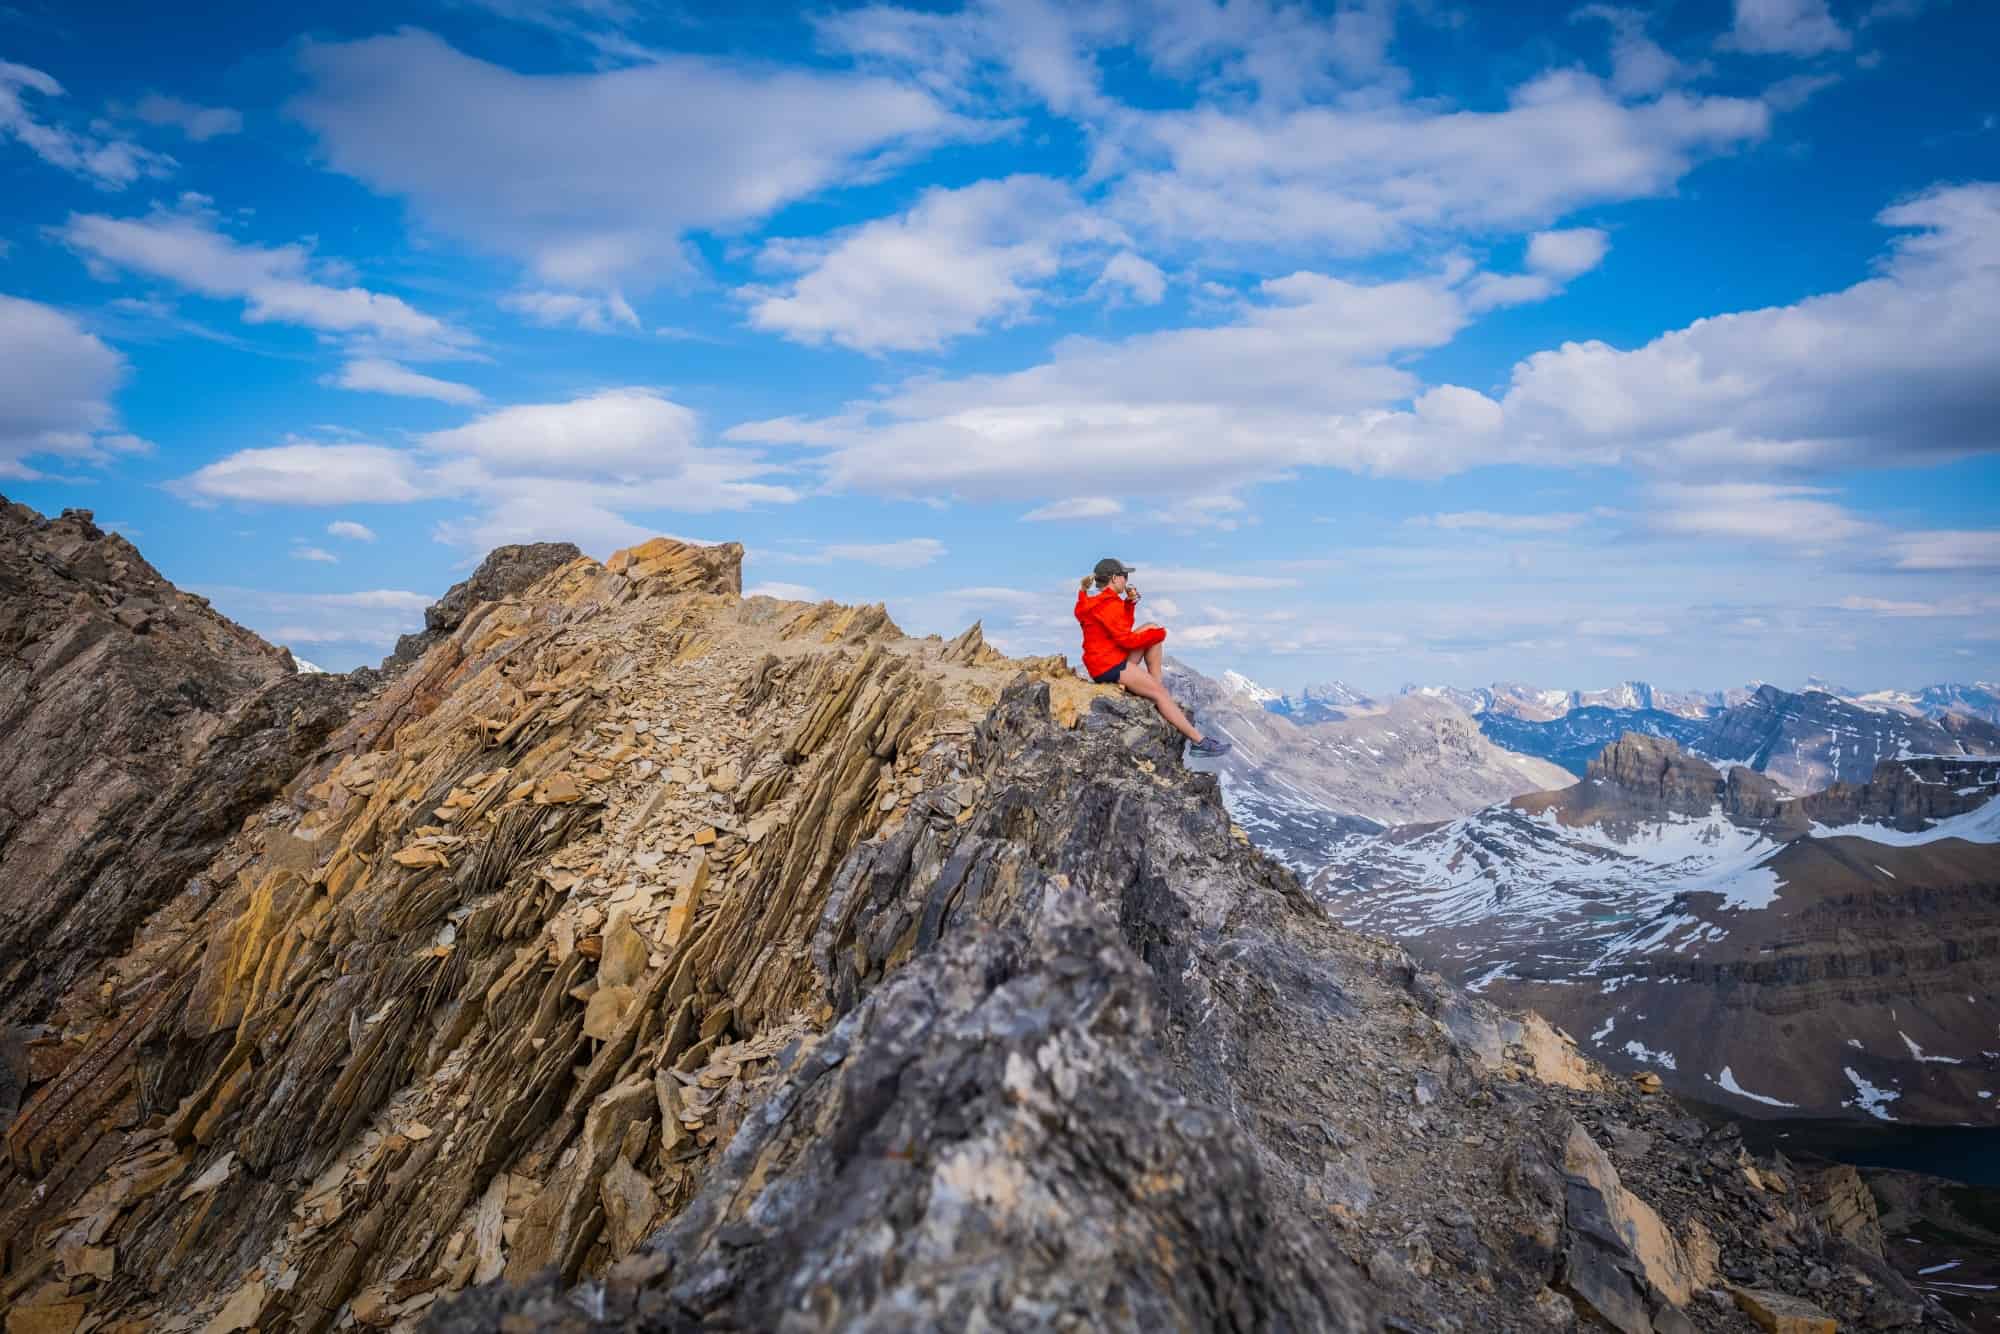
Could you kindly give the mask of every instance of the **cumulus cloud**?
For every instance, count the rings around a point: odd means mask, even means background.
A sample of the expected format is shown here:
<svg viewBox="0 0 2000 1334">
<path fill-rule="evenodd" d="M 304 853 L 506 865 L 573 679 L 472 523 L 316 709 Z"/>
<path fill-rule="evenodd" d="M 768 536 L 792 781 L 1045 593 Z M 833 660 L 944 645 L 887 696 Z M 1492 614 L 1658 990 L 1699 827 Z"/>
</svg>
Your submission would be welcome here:
<svg viewBox="0 0 2000 1334">
<path fill-rule="evenodd" d="M 206 465 L 169 486 L 180 495 L 199 502 L 232 501 L 260 503 L 325 505 L 358 503 L 403 503 L 434 496 L 438 491 L 409 452 L 374 444 L 336 444 L 300 442 L 238 451 Z"/>
<path fill-rule="evenodd" d="M 703 443 L 694 412 L 654 389 L 618 387 L 564 402 L 516 405 L 488 410 L 464 425 L 419 435 L 409 449 L 364 442 L 297 441 L 234 452 L 169 485 L 194 503 L 238 502 L 317 506 L 447 499 L 471 501 L 477 512 L 437 524 L 437 539 L 482 550 L 510 542 L 570 540 L 599 555 L 658 534 L 626 516 L 629 511 L 663 509 L 699 513 L 798 500 L 797 490 L 769 479 L 775 467 L 749 450 Z M 328 532 L 353 538 L 345 520 L 334 522 Z"/>
<path fill-rule="evenodd" d="M 1157 305 L 1165 296 L 1167 278 L 1158 266 L 1127 249 L 1114 255 L 1105 265 L 1092 289 L 1093 293 L 1109 295 L 1123 294 L 1126 298 L 1145 305 Z"/>
<path fill-rule="evenodd" d="M 217 608 L 273 642 L 292 646 L 336 647 L 349 650 L 348 658 L 356 662 L 392 647 L 399 635 L 421 628 L 432 595 L 398 589 L 372 589 L 316 594 L 272 591 L 232 585 L 205 585 L 192 590 L 210 598 Z"/>
<path fill-rule="evenodd" d="M 294 545 L 289 553 L 293 559 L 311 562 L 334 564 L 340 559 L 333 553 L 321 547 L 309 545 Z"/>
<path fill-rule="evenodd" d="M 641 325 L 637 313 L 620 293 L 588 294 L 545 290 L 515 292 L 500 299 L 501 306 L 523 316 L 532 323 L 544 327 L 569 327 L 588 332 L 612 332 L 619 328 L 635 330 Z"/>
<path fill-rule="evenodd" d="M 165 177 L 177 165 L 172 157 L 143 148 L 131 141 L 72 130 L 38 116 L 30 100 L 63 96 L 63 87 L 54 77 L 34 68 L 0 60 L 0 140 L 13 139 L 49 165 L 68 172 L 106 191 L 121 190 L 141 180 Z"/>
<path fill-rule="evenodd" d="M 240 133 L 243 127 L 243 118 L 240 112 L 229 108 L 201 106 L 181 99 L 152 93 L 142 99 L 133 109 L 133 114 L 150 125 L 175 127 L 193 142 L 204 142 L 214 137 Z"/>
<path fill-rule="evenodd" d="M 1529 238 L 1526 257 L 1529 268 L 1559 281 L 1572 279 L 1596 267 L 1609 249 L 1608 235 L 1602 229 L 1579 227 L 1537 232 Z"/>
<path fill-rule="evenodd" d="M 1365 470 L 1435 473 L 1457 466 L 1430 441 L 1340 439 L 1331 429 L 1343 413 L 1363 412 L 1419 392 L 1414 376 L 1389 362 L 1392 354 L 1445 344 L 1469 319 L 1466 302 L 1449 276 L 1361 285 L 1311 272 L 1261 283 L 1257 302 L 1229 325 L 1148 333 L 1116 342 L 1073 337 L 1059 343 L 1052 361 L 1012 374 L 911 381 L 892 394 L 835 418 L 745 423 L 726 433 L 736 440 L 807 445 L 825 449 L 828 480 L 834 487 L 893 495 L 1036 499 L 1053 494 L 1091 494 L 1109 472 L 1132 494 L 1220 494 L 1306 463 L 1336 464 Z M 1418 400 L 1425 421 L 1443 428 L 1468 426 L 1458 397 L 1445 393 Z"/>
<path fill-rule="evenodd" d="M 30 479 L 41 475 L 26 460 L 39 456 L 100 463 L 110 454 L 144 452 L 147 442 L 116 430 L 116 414 L 109 399 L 127 372 L 124 357 L 65 313 L 40 303 L 0 294 L 0 478 Z"/>
<path fill-rule="evenodd" d="M 1313 105 L 1279 113 L 1206 104 L 1189 110 L 1125 115 L 1110 130 L 1105 156 L 1125 167 L 1107 206 L 1111 216 L 1159 242 L 1220 248 L 1327 249 L 1353 255 L 1381 253 L 1428 233 L 1541 227 L 1582 206 L 1666 194 L 1700 159 L 1760 140 L 1768 131 L 1771 111 L 1761 100 L 1672 93 L 1628 104 L 1601 80 L 1578 70 L 1558 70 L 1518 86 L 1503 109 L 1446 111 L 1430 104 Z"/>
<path fill-rule="evenodd" d="M 1762 483 L 1732 482 L 1728 483 L 1660 483 L 1650 490 L 1656 505 L 1644 517 L 1644 525 L 1656 532 L 1679 536 L 1823 548 L 1873 534 L 1877 527 L 1828 497 L 1835 494 L 1826 488 Z"/>
<path fill-rule="evenodd" d="M 1849 47 L 1852 36 L 1833 19 L 1826 0 L 1734 0 L 1734 24 L 1721 43 L 1728 48 L 1750 53 L 1808 56 Z"/>
<path fill-rule="evenodd" d="M 377 537 L 375 532 L 359 522 L 350 520 L 337 520 L 328 524 L 326 530 L 329 535 L 351 541 L 374 542 Z"/>
<path fill-rule="evenodd" d="M 863 351 L 937 349 L 949 340 L 1024 317 L 1035 302 L 1039 287 L 1062 269 L 1066 249 L 1104 234 L 1065 184 L 1043 176 L 1019 175 L 954 189 L 930 189 L 908 211 L 814 241 L 778 240 L 764 246 L 759 263 L 770 269 L 798 271 L 799 276 L 783 285 L 754 285 L 740 289 L 752 325 L 806 343 L 833 342 Z"/>
<path fill-rule="evenodd" d="M 122 270 L 164 280 L 204 296 L 243 301 L 245 321 L 289 323 L 331 333 L 373 335 L 394 340 L 449 344 L 464 342 L 466 337 L 436 318 L 420 312 L 397 297 L 359 287 L 321 282 L 312 275 L 311 254 L 299 244 L 268 248 L 235 241 L 215 229 L 207 218 L 196 214 L 156 212 L 147 217 L 122 219 L 96 214 L 72 214 L 57 234 L 100 273 Z"/>
<path fill-rule="evenodd" d="M 484 395 L 470 386 L 418 373 L 394 361 L 381 358 L 363 358 L 346 362 L 339 374 L 328 381 L 340 388 L 408 397 L 426 398 L 459 405 L 471 405 L 482 401 Z"/>
<path fill-rule="evenodd" d="M 1900 534 L 1889 543 L 1894 569 L 1917 572 L 1983 572 L 2000 570 L 2000 530 L 1936 530 Z"/>
<path fill-rule="evenodd" d="M 848 184 L 929 145 L 977 131 L 924 90 L 886 79 L 673 54 L 639 65 L 594 73 L 524 74 L 463 54 L 429 33 L 409 30 L 345 44 L 306 42 L 301 59 L 312 86 L 291 108 L 317 136 L 331 165 L 382 192 L 407 198 L 428 224 L 525 262 L 542 283 L 562 290 L 652 281 L 685 265 L 682 237 L 690 230 L 738 226 L 832 185 Z"/>
</svg>

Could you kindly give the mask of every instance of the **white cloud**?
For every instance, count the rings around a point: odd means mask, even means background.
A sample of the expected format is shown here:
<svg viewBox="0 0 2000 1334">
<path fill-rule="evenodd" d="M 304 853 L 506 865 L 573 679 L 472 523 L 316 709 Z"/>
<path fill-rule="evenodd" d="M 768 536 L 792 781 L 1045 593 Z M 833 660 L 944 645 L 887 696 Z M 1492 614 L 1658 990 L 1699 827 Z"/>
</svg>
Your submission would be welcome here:
<svg viewBox="0 0 2000 1334">
<path fill-rule="evenodd" d="M 1560 281 L 1570 280 L 1596 267 L 1609 249 L 1608 235 L 1602 229 L 1579 227 L 1538 232 L 1530 237 L 1526 255 L 1528 266 L 1535 271 Z"/>
<path fill-rule="evenodd" d="M 1758 542 L 1821 549 L 1875 534 L 1878 527 L 1825 497 L 1834 494 L 1823 487 L 1732 482 L 1728 483 L 1659 483 L 1651 489 L 1657 505 L 1647 511 L 1642 522 L 1655 532 L 1693 538 Z"/>
<path fill-rule="evenodd" d="M 169 486 L 190 500 L 317 505 L 360 503 L 404 503 L 436 495 L 436 489 L 409 452 L 372 444 L 294 443 L 271 447 L 241 450 L 208 464 Z"/>
<path fill-rule="evenodd" d="M 515 292 L 500 299 L 501 306 L 522 315 L 532 323 L 545 327 L 571 327 L 587 332 L 612 332 L 616 328 L 637 329 L 640 325 L 639 317 L 623 296 L 614 291 L 596 295 L 545 290 Z"/>
<path fill-rule="evenodd" d="M 1641 97 L 1651 95 L 1709 72 L 1706 63 L 1691 64 L 1681 61 L 1652 40 L 1647 32 L 1648 13 L 1643 10 L 1591 3 L 1575 13 L 1572 20 L 1600 20 L 1611 26 L 1612 90 L 1623 97 Z"/>
<path fill-rule="evenodd" d="M 345 389 L 431 399 L 461 405 L 471 405 L 482 401 L 484 395 L 470 386 L 414 372 L 396 362 L 381 358 L 364 358 L 346 362 L 337 376 L 328 382 Z"/>
<path fill-rule="evenodd" d="M 1247 511 L 1247 505 L 1236 496 L 1224 494 L 1185 496 L 1153 512 L 1152 519 L 1178 530 L 1207 529 L 1234 531 L 1246 520 L 1239 517 Z"/>
<path fill-rule="evenodd" d="M 1572 530 L 1588 522 L 1588 516 L 1580 513 L 1510 514 L 1486 511 L 1460 511 L 1437 513 L 1410 520 L 1414 524 L 1431 526 L 1448 530 L 1476 530 L 1515 534 L 1562 532 Z"/>
<path fill-rule="evenodd" d="M 1734 25 L 1721 43 L 1729 48 L 1749 53 L 1809 56 L 1832 50 L 1845 50 L 1851 43 L 1851 35 L 1833 19 L 1826 0 L 1734 0 Z"/>
<path fill-rule="evenodd" d="M 635 66 L 588 74 L 523 74 L 462 54 L 427 32 L 409 30 L 349 43 L 306 43 L 301 57 L 312 86 L 291 108 L 316 133 L 331 165 L 385 193 L 406 197 L 429 224 L 526 262 L 543 284 L 558 288 L 589 288 L 656 279 L 686 265 L 682 237 L 691 230 L 738 226 L 833 185 L 859 181 L 904 155 L 977 130 L 923 90 L 885 79 L 672 54 Z"/>
<path fill-rule="evenodd" d="M 26 461 L 38 455 L 97 462 L 109 452 L 132 452 L 146 443 L 115 431 L 116 417 L 109 398 L 126 374 L 124 357 L 63 312 L 36 302 L 0 294 L 0 478 L 32 478 L 40 475 Z"/>
<path fill-rule="evenodd" d="M 1158 304 L 1164 297 L 1167 283 L 1166 276 L 1160 268 L 1137 254 L 1127 250 L 1114 255 L 1106 264 L 1092 289 L 1093 293 L 1110 293 L 1114 289 L 1120 290 L 1132 300 L 1145 305 Z"/>
<path fill-rule="evenodd" d="M 520 405 L 492 410 L 464 426 L 425 434 L 423 445 L 441 454 L 467 456 L 502 472 L 558 476 L 601 475 L 668 475 L 680 471 L 696 454 L 697 418 L 689 409 L 656 392 L 643 389 L 614 389 L 562 403 Z"/>
<path fill-rule="evenodd" d="M 744 597 L 765 596 L 780 600 L 803 601 L 819 601 L 819 594 L 812 587 L 800 584 L 777 581 L 764 581 L 744 590 Z"/>
<path fill-rule="evenodd" d="M 339 558 L 333 553 L 321 547 L 309 545 L 294 545 L 289 553 L 293 559 L 328 564 L 338 563 Z"/>
<path fill-rule="evenodd" d="M 204 216 L 157 212 L 143 219 L 120 219 L 95 214 L 72 214 L 58 234 L 100 272 L 121 269 L 163 279 L 205 296 L 245 301 L 244 319 L 250 323 L 282 322 L 333 333 L 370 334 L 394 340 L 449 344 L 465 341 L 465 337 L 440 320 L 416 310 L 401 299 L 355 286 L 334 286 L 312 278 L 309 252 L 298 244 L 267 248 L 238 242 L 215 230 Z"/>
<path fill-rule="evenodd" d="M 1508 106 L 1496 111 L 1444 111 L 1432 104 L 1317 105 L 1280 113 L 1205 105 L 1191 110 L 1125 115 L 1109 128 L 1102 156 L 1127 169 L 1113 189 L 1108 212 L 1143 236 L 1230 251 L 1248 247 L 1368 254 L 1393 249 L 1427 232 L 1523 229 L 1542 226 L 1584 205 L 1665 194 L 1703 157 L 1755 142 L 1767 133 L 1771 110 L 1760 100 L 1670 93 L 1635 105 L 1623 102 L 1601 81 L 1579 70 L 1549 72 L 1513 90 Z"/>
<path fill-rule="evenodd" d="M 141 180 L 165 177 L 176 167 L 175 159 L 124 140 L 81 133 L 39 119 L 29 107 L 29 95 L 48 99 L 64 95 L 60 82 L 42 71 L 0 59 L 0 140 L 12 138 L 48 164 L 80 177 L 105 190 L 120 190 Z"/>
<path fill-rule="evenodd" d="M 335 520 L 327 525 L 326 532 L 331 536 L 353 541 L 374 542 L 377 538 L 377 534 L 365 525 L 351 520 Z"/>
<path fill-rule="evenodd" d="M 439 540 L 483 550 L 506 543 L 567 539 L 598 555 L 659 534 L 625 516 L 627 511 L 666 509 L 690 513 L 796 501 L 797 490 L 765 480 L 774 468 L 750 451 L 702 444 L 693 412 L 652 389 L 621 387 L 561 403 L 515 405 L 491 410 L 460 427 L 420 435 L 411 450 L 370 443 L 297 441 L 232 453 L 169 485 L 197 504 L 227 501 L 318 506 L 457 498 L 474 502 L 477 513 L 441 522 L 434 531 Z"/>
<path fill-rule="evenodd" d="M 800 271 L 799 277 L 782 286 L 756 285 L 740 289 L 752 325 L 805 343 L 833 342 L 862 351 L 936 349 L 952 339 L 1025 317 L 1044 285 L 1061 270 L 1067 248 L 1101 235 L 1068 186 L 1043 176 L 1019 175 L 954 189 L 929 189 L 908 211 L 814 241 L 780 240 L 766 244 L 759 259 L 765 268 Z"/>
<path fill-rule="evenodd" d="M 240 112 L 229 108 L 205 107 L 172 97 L 152 93 L 142 99 L 133 109 L 135 116 L 151 125 L 176 127 L 190 140 L 201 142 L 219 136 L 240 133 L 243 127 L 243 118 Z"/>
<path fill-rule="evenodd" d="M 1167 566 L 1149 566 L 1135 565 L 1134 583 L 1141 584 L 1148 594 L 1159 592 L 1182 594 L 1264 591 L 1297 587 L 1300 581 L 1292 577 L 1256 575 L 1191 567 Z"/>
<path fill-rule="evenodd" d="M 1058 343 L 1053 360 L 1025 371 L 948 380 L 912 380 L 884 399 L 856 405 L 840 418 L 745 423 L 726 434 L 738 440 L 791 443 L 826 448 L 828 480 L 834 488 L 930 498 L 946 493 L 992 500 L 1093 492 L 1115 475 L 1128 495 L 1216 495 L 1304 464 L 1347 466 L 1360 470 L 1434 474 L 1462 466 L 1453 454 L 1478 447 L 1467 416 L 1498 411 L 1471 391 L 1434 391 L 1417 402 L 1424 422 L 1460 431 L 1460 444 L 1440 449 L 1433 440 L 1346 437 L 1335 433 L 1341 414 L 1369 411 L 1417 391 L 1415 377 L 1388 362 L 1392 354 L 1445 344 L 1469 319 L 1465 301 L 1447 277 L 1363 285 L 1308 272 L 1261 283 L 1260 299 L 1231 324 L 1146 334 L 1115 342 L 1073 337 Z"/>
<path fill-rule="evenodd" d="M 1859 595 L 1848 595 L 1831 604 L 1837 609 L 1891 617 L 1933 617 L 1946 614 L 1937 604 Z"/>
<path fill-rule="evenodd" d="M 1109 497 L 1081 497 L 1056 502 L 1038 507 L 1021 516 L 1023 522 L 1070 521 L 1108 518 L 1122 514 L 1125 510 L 1121 501 Z"/>
<path fill-rule="evenodd" d="M 2000 530 L 1935 530 L 1900 534 L 1889 543 L 1894 569 L 1921 572 L 1980 572 L 2000 570 Z"/>
</svg>

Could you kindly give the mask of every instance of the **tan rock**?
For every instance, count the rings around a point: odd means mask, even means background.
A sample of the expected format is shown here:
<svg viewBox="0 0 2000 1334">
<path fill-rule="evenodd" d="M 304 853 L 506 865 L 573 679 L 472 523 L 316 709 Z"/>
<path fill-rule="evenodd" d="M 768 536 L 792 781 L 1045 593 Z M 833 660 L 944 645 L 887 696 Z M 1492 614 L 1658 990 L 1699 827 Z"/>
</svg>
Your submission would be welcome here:
<svg viewBox="0 0 2000 1334">
<path fill-rule="evenodd" d="M 636 1171 L 625 1157 L 614 1160 L 599 1182 L 599 1195 L 604 1207 L 612 1258 L 620 1259 L 633 1251 L 649 1232 L 652 1221 L 659 1211 L 659 1199 L 650 1182 Z"/>
<path fill-rule="evenodd" d="M 239 1286 L 216 1315 L 203 1327 L 202 1334 L 231 1334 L 235 1331 L 250 1329 L 258 1323 L 267 1297 L 266 1285 L 260 1279 L 247 1281 Z"/>
<path fill-rule="evenodd" d="M 1633 1077 L 1633 1081 L 1644 1094 L 1657 1094 L 1662 1091 L 1663 1083 L 1660 1076 L 1652 1072 L 1643 1072 Z"/>
<path fill-rule="evenodd" d="M 646 941 L 634 927 L 626 913 L 617 913 L 602 936 L 602 952 L 597 973 L 600 987 L 628 987 L 639 980 L 645 971 L 650 950 Z"/>
<path fill-rule="evenodd" d="M 11 1308 L 6 1314 L 5 1334 L 71 1334 L 80 1322 L 86 1310 L 86 1304 L 80 1300 L 38 1305 L 22 1305 Z"/>
<path fill-rule="evenodd" d="M 1677 1305 L 1685 1305 L 1696 1290 L 1710 1285 L 1714 1278 L 1715 1247 L 1705 1230 L 1691 1228 L 1685 1241 L 1674 1234 L 1651 1206 L 1623 1186 L 1613 1161 L 1581 1125 L 1573 1125 L 1565 1147 L 1564 1170 L 1585 1179 L 1602 1194 L 1613 1226 L 1654 1285 Z"/>
<path fill-rule="evenodd" d="M 567 772 L 557 772 L 541 780 L 534 787 L 534 803 L 543 805 L 575 802 L 581 798 L 582 791 L 575 778 Z"/>
<path fill-rule="evenodd" d="M 707 855 L 698 853 L 684 881 L 677 890 L 667 912 L 664 928 L 666 940 L 669 945 L 678 945 L 685 934 L 693 915 L 699 906 L 709 880 L 710 866 Z"/>
<path fill-rule="evenodd" d="M 1812 1303 L 1785 1293 L 1763 1289 L 1731 1288 L 1731 1292 L 1738 1307 L 1762 1329 L 1772 1334 L 1838 1334 L 1838 1324 L 1834 1319 Z"/>
<path fill-rule="evenodd" d="M 693 843 L 699 847 L 710 845 L 716 842 L 719 833 L 714 827 L 706 827 L 694 834 Z"/>
<path fill-rule="evenodd" d="M 1542 1082 L 1575 1089 L 1602 1089 L 1605 1081 L 1599 1070 L 1579 1053 L 1573 1041 L 1565 1041 L 1566 1036 L 1552 1026 L 1540 1015 L 1531 1011 L 1524 1016 L 1519 1044 L 1527 1052 L 1535 1077 Z"/>
<path fill-rule="evenodd" d="M 633 1002 L 635 993 L 630 985 L 601 988 L 591 996 L 585 1013 L 584 1031 L 587 1036 L 602 1041 L 612 1037 L 620 1021 Z"/>
</svg>

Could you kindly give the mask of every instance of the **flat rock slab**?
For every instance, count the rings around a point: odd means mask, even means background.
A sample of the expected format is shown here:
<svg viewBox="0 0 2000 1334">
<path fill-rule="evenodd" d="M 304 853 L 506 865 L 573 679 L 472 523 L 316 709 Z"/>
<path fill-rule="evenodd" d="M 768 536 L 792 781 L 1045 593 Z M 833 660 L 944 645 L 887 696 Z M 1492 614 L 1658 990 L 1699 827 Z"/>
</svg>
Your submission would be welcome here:
<svg viewBox="0 0 2000 1334">
<path fill-rule="evenodd" d="M 1810 1302 L 1781 1292 L 1738 1287 L 1731 1290 L 1737 1306 L 1761 1328 L 1774 1334 L 1837 1334 L 1838 1326 L 1835 1320 Z"/>
</svg>

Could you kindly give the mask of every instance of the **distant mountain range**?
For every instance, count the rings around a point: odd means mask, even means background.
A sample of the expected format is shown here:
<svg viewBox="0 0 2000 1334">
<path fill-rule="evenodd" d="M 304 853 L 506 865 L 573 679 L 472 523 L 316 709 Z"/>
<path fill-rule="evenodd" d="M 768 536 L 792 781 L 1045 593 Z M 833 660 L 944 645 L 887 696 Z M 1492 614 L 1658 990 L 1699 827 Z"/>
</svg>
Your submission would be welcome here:
<svg viewBox="0 0 2000 1334">
<path fill-rule="evenodd" d="M 1570 1030 L 1592 1055 L 1622 1068 L 1655 1070 L 1680 1091 L 1754 1115 L 1833 1115 L 2000 1124 L 1994 1090 L 2000 1054 L 2000 973 L 1994 968 L 2000 920 L 2000 761 L 1965 758 L 1883 759 L 1866 781 L 1794 798 L 1742 764 L 1723 772 L 1665 738 L 1629 736 L 1606 748 L 1579 784 L 1498 804 L 1467 817 L 1348 840 L 1311 883 L 1343 922 L 1395 936 L 1427 963 L 1506 1004 L 1531 1006 Z"/>
<path fill-rule="evenodd" d="M 1167 683 L 1204 729 L 1227 737 L 1235 748 L 1217 764 L 1231 814 L 1265 851 L 1307 875 L 1346 837 L 1412 821 L 1449 819 L 1515 795 L 1564 784 L 1570 776 L 1552 763 L 1505 750 L 1485 737 L 1473 720 L 1447 701 L 1413 695 L 1365 705 L 1351 717 L 1331 717 L 1338 701 L 1354 707 L 1366 698 L 1320 687 L 1292 702 L 1293 713 L 1271 708 L 1282 697 L 1233 672 L 1212 679 L 1169 658 Z"/>
<path fill-rule="evenodd" d="M 1718 764 L 1747 764 L 1799 793 L 1837 782 L 1865 783 L 1879 761 L 1901 756 L 2000 754 L 2000 685 L 1945 683 L 1914 691 L 1858 692 L 1817 681 L 1797 693 L 1766 684 L 1713 692 L 1665 691 L 1639 680 L 1602 690 L 1556 690 L 1506 683 L 1472 689 L 1411 685 L 1393 699 L 1426 698 L 1448 702 L 1468 714 L 1490 740 L 1509 751 L 1544 759 L 1580 776 L 1600 750 L 1627 732 L 1666 737 Z M 1389 705 L 1339 681 L 1306 687 L 1295 696 L 1270 690 L 1233 671 L 1221 678 L 1232 694 L 1307 727 L 1381 713 Z"/>
</svg>

